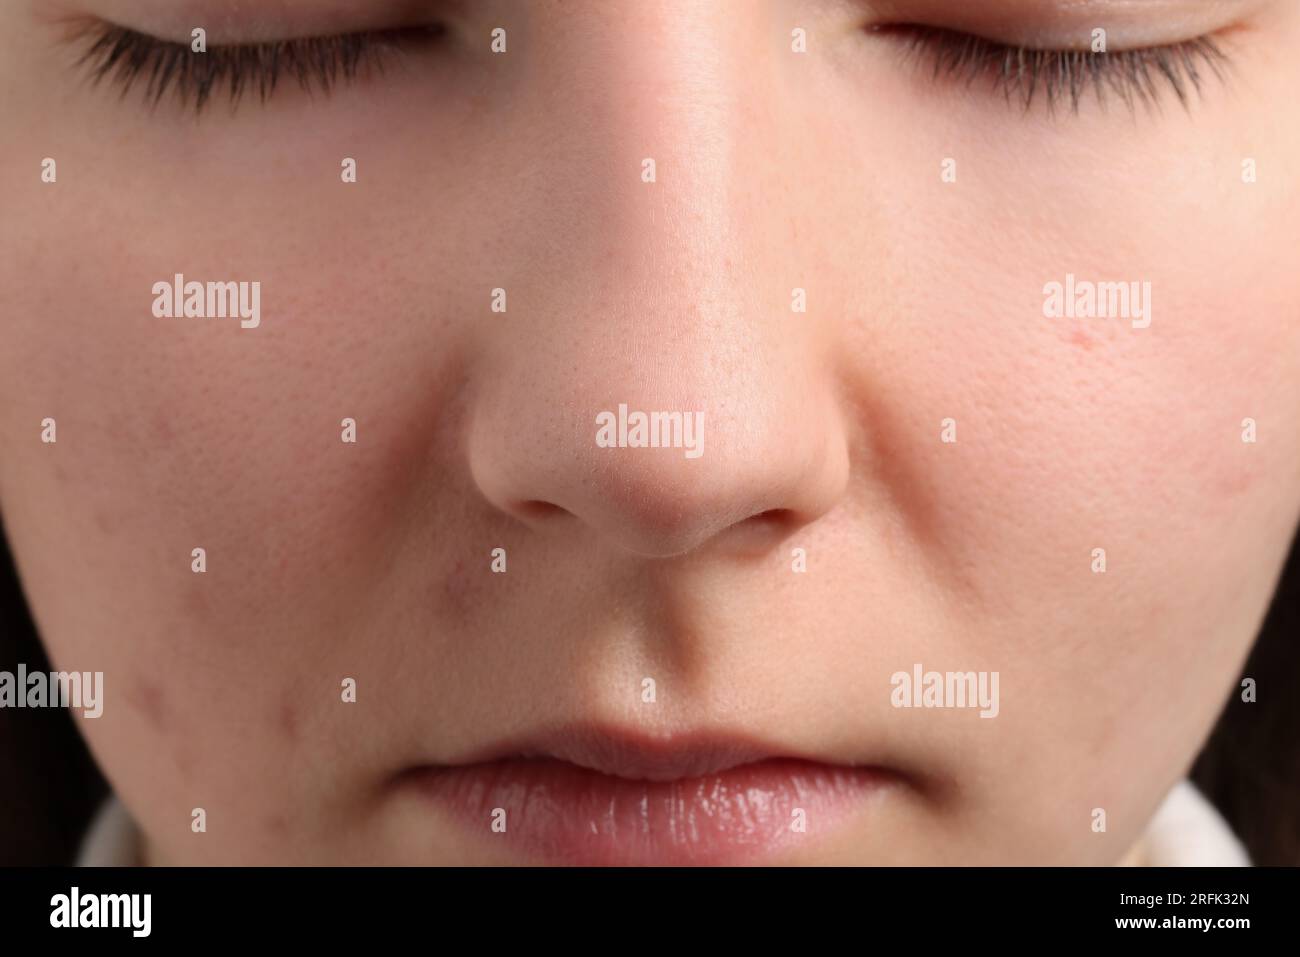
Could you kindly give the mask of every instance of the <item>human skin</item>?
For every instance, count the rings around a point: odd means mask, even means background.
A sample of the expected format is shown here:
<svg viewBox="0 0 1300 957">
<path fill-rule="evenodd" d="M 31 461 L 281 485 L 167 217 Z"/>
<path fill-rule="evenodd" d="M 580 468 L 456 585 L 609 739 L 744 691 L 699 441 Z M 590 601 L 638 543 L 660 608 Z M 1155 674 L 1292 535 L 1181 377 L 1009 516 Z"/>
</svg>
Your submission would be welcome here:
<svg viewBox="0 0 1300 957">
<path fill-rule="evenodd" d="M 0 286 L 5 295 L 0 377 L 0 510 L 41 635 L 57 668 L 105 672 L 104 716 L 76 723 L 145 836 L 149 861 L 167 863 L 496 863 L 534 860 L 513 835 L 473 829 L 393 779 L 405 768 L 458 761 L 489 743 L 563 725 L 614 727 L 661 742 L 706 733 L 744 734 L 788 755 L 893 768 L 902 781 L 833 829 L 817 828 L 764 859 L 784 863 L 1117 863 L 1132 847 L 1164 794 L 1186 772 L 1238 679 L 1300 516 L 1300 271 L 1297 267 L 1300 5 L 1290 3 L 1091 5 L 997 2 L 979 25 L 954 2 L 499 2 L 452 7 L 446 43 L 322 97 L 286 85 L 265 103 L 215 101 L 203 112 L 87 84 L 60 17 L 94 15 L 185 40 L 191 24 L 217 23 L 208 42 L 414 24 L 422 14 L 385 4 L 283 2 L 284 21 L 221 16 L 223 4 L 153 0 L 23 0 L 0 8 Z M 1184 107 L 1165 89 L 1156 108 L 1018 106 L 979 81 L 968 87 L 908 64 L 898 40 L 865 28 L 910 17 L 1015 42 L 1025 30 L 1065 46 L 1112 22 L 1115 42 L 1169 43 L 1218 34 L 1232 67 Z M 262 323 L 153 317 L 151 285 L 181 272 L 194 280 L 260 280 Z M 704 412 L 704 451 L 597 448 L 594 415 L 619 406 Z M 890 675 L 925 668 L 1000 673 L 1000 713 L 893 708 Z M 1151 282 L 1152 323 L 1044 317 L 1042 287 L 1065 278 Z M 508 53 L 489 52 L 494 26 L 508 28 Z M 792 28 L 808 30 L 808 53 L 790 52 Z M 358 182 L 341 182 L 341 158 L 357 158 Z M 57 183 L 40 182 L 42 158 L 57 159 Z M 40 442 L 43 418 L 57 419 L 57 444 Z M 340 441 L 342 418 L 357 420 L 357 443 Z M 793 288 L 807 289 L 807 313 L 791 312 Z M 343 678 L 357 679 L 357 702 L 341 701 Z M 206 549 L 207 572 L 191 572 L 193 548 Z"/>
</svg>

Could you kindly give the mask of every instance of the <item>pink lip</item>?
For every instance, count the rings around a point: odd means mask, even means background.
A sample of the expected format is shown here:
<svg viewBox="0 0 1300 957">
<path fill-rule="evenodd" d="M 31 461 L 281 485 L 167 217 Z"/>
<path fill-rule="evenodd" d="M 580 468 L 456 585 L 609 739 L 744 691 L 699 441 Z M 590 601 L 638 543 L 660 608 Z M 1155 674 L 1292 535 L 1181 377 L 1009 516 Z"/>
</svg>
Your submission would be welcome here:
<svg viewBox="0 0 1300 957">
<path fill-rule="evenodd" d="M 827 837 L 863 809 L 868 800 L 899 780 L 899 775 L 879 767 L 846 767 L 776 754 L 745 740 L 700 736 L 663 741 L 615 733 L 569 731 L 519 746 L 501 746 L 462 764 L 414 768 L 403 775 L 405 781 L 448 811 L 467 829 L 518 852 L 518 860 L 556 864 L 647 865 L 757 863 Z M 503 833 L 497 808 L 505 811 Z"/>
</svg>

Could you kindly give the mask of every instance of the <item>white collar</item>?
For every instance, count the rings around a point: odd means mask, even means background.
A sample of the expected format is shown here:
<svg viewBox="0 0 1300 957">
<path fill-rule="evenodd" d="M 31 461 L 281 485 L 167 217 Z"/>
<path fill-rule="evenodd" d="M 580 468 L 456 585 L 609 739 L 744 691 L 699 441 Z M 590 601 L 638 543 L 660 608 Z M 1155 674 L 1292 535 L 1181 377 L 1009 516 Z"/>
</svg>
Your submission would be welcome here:
<svg viewBox="0 0 1300 957">
<path fill-rule="evenodd" d="M 111 792 L 98 809 L 82 842 L 76 860 L 76 866 L 105 867 L 137 866 L 139 862 L 139 836 L 136 826 L 122 803 Z"/>
<path fill-rule="evenodd" d="M 1153 817 L 1142 837 L 1123 863 L 1139 866 L 1250 866 L 1249 857 L 1244 847 L 1217 810 L 1189 780 L 1181 780 L 1169 793 Z"/>
</svg>

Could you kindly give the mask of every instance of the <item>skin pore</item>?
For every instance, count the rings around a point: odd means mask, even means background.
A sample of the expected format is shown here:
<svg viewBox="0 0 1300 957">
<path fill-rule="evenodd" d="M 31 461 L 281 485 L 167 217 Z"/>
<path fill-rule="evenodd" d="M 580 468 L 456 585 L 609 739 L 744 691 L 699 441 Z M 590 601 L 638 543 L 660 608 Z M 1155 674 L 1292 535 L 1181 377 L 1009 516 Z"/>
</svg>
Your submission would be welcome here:
<svg viewBox="0 0 1300 957">
<path fill-rule="evenodd" d="M 1300 271 L 1297 267 L 1300 6 L 1291 2 L 835 0 L 232 3 L 219 0 L 22 0 L 0 8 L 0 165 L 5 336 L 0 353 L 0 512 L 42 638 L 57 668 L 105 672 L 104 716 L 76 723 L 144 835 L 152 863 L 497 863 L 535 860 L 522 835 L 466 826 L 403 782 L 408 769 L 468 762 L 492 744 L 568 726 L 607 728 L 665 744 L 705 734 L 746 737 L 783 756 L 889 769 L 895 783 L 832 828 L 810 827 L 771 859 L 786 863 L 1116 863 L 1130 851 L 1160 800 L 1186 772 L 1239 676 L 1300 516 Z M 436 37 L 403 38 L 378 67 L 324 90 L 283 77 L 269 97 L 145 100 L 146 75 L 125 93 L 78 62 L 97 20 L 182 44 L 205 23 L 209 47 L 441 25 Z M 1221 78 L 1207 64 L 1185 107 L 1159 74 L 1152 97 L 1021 98 L 988 75 L 938 74 L 901 29 L 908 23 L 1045 49 L 1085 49 L 1098 26 L 1116 51 L 1213 38 L 1226 59 Z M 999 714 L 893 707 L 890 676 L 928 669 L 999 673 Z M 620 408 L 702 412 L 704 453 L 597 446 L 596 415 Z M 186 279 L 260 282 L 260 322 L 154 316 L 154 283 Z M 1121 318 L 1044 316 L 1044 285 L 1080 281 L 1151 283 L 1149 327 Z M 57 443 L 40 441 L 44 418 L 57 420 Z"/>
</svg>

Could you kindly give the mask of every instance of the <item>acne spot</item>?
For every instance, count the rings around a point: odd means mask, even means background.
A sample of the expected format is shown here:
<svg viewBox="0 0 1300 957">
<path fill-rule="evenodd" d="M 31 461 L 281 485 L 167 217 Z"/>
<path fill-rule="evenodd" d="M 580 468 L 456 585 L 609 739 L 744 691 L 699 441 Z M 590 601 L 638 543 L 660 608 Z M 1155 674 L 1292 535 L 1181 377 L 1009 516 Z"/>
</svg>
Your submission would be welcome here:
<svg viewBox="0 0 1300 957">
<path fill-rule="evenodd" d="M 185 744 L 185 738 L 181 737 L 173 751 L 173 760 L 182 780 L 187 781 L 192 780 L 195 761 L 193 751 Z"/>
<path fill-rule="evenodd" d="M 285 700 L 280 703 L 278 717 L 278 726 L 284 736 L 290 744 L 296 744 L 299 738 L 299 718 L 293 706 L 289 701 Z"/>
<path fill-rule="evenodd" d="M 158 444 L 165 447 L 170 445 L 174 437 L 174 431 L 170 423 L 166 413 L 160 412 L 153 417 L 153 427 L 154 437 Z"/>
<path fill-rule="evenodd" d="M 111 513 L 105 510 L 96 510 L 95 515 L 95 522 L 100 531 L 106 536 L 112 536 L 115 532 L 117 528 L 117 522 L 115 516 Z"/>
<path fill-rule="evenodd" d="M 207 589 L 202 581 L 204 575 L 193 576 L 199 580 L 188 585 L 185 590 L 184 609 L 187 619 L 191 621 L 197 620 L 201 621 L 210 618 L 211 609 Z"/>
<path fill-rule="evenodd" d="M 1249 492 L 1256 482 L 1256 477 L 1249 468 L 1240 468 L 1221 473 L 1215 483 L 1217 493 L 1215 497 L 1220 502 L 1237 499 Z"/>
<path fill-rule="evenodd" d="M 162 734 L 167 732 L 170 716 L 170 707 L 167 701 L 165 691 L 162 685 L 144 678 L 137 678 L 126 695 L 126 700 L 146 721 L 155 732 Z"/>
<path fill-rule="evenodd" d="M 1082 331 L 1075 329 L 1070 334 L 1070 342 L 1076 347 L 1085 352 L 1091 352 L 1095 346 L 1095 342 Z"/>
<path fill-rule="evenodd" d="M 470 616 L 474 598 L 478 592 L 475 583 L 471 581 L 464 560 L 458 559 L 442 582 L 440 609 L 453 621 L 459 623 L 466 621 Z"/>
</svg>

